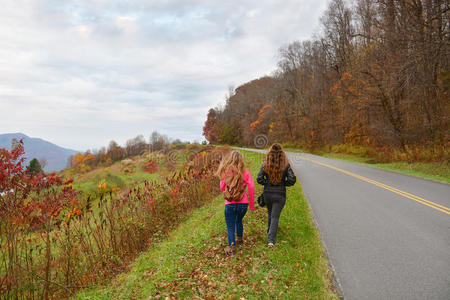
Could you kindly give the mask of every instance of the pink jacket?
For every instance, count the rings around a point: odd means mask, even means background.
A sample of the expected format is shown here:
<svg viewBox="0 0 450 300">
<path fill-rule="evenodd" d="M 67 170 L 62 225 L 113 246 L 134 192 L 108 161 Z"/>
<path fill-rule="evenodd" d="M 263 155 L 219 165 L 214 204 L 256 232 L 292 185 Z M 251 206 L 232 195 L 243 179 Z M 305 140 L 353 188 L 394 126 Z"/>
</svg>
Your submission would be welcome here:
<svg viewBox="0 0 450 300">
<path fill-rule="evenodd" d="M 239 202 L 230 202 L 225 200 L 225 205 L 237 203 L 247 203 L 249 204 L 249 208 L 250 210 L 254 210 L 254 182 L 252 177 L 249 171 L 248 170 L 244 170 L 243 172 L 244 180 L 243 186 L 247 186 L 248 188 L 248 195 L 246 190 L 243 197 Z M 224 180 L 220 180 L 220 187 L 221 191 L 224 191 L 226 187 L 226 184 Z"/>
</svg>

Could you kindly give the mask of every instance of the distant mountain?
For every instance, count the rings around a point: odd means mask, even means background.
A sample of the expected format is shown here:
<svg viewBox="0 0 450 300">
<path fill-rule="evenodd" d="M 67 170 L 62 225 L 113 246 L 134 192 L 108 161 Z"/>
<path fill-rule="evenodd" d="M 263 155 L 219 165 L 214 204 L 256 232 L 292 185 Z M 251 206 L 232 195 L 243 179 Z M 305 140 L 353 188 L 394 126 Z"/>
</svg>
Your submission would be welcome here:
<svg viewBox="0 0 450 300">
<path fill-rule="evenodd" d="M 0 134 L 0 148 L 4 148 L 11 149 L 11 143 L 14 138 L 18 140 L 23 139 L 24 144 L 24 148 L 26 160 L 25 165 L 28 165 L 29 161 L 34 158 L 47 160 L 47 165 L 44 170 L 49 172 L 50 171 L 58 171 L 64 169 L 66 166 L 68 157 L 75 154 L 79 152 L 74 150 L 60 147 L 54 144 L 39 138 L 31 138 L 24 134 L 20 133 L 12 133 L 8 134 Z"/>
</svg>

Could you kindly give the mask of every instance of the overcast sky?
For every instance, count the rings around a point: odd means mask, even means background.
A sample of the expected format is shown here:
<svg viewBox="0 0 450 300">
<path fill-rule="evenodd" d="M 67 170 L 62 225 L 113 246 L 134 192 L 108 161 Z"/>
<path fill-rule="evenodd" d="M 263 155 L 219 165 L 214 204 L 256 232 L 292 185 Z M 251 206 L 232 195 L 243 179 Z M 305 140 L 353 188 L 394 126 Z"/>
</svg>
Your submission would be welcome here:
<svg viewBox="0 0 450 300">
<path fill-rule="evenodd" d="M 143 133 L 147 140 L 152 131 L 156 130 L 173 138 L 202 141 L 202 128 L 208 109 L 224 102 L 229 85 L 238 86 L 246 82 L 272 73 L 276 67 L 278 48 L 292 41 L 308 39 L 319 29 L 319 19 L 327 4 L 326 0 L 221 1 L 203 0 L 172 1 L 152 0 L 119 1 L 111 0 L 2 0 L 0 11 L 0 134 L 18 132 L 45 139 L 64 147 L 83 150 L 106 146 L 112 138 L 122 145 L 128 139 Z"/>
</svg>

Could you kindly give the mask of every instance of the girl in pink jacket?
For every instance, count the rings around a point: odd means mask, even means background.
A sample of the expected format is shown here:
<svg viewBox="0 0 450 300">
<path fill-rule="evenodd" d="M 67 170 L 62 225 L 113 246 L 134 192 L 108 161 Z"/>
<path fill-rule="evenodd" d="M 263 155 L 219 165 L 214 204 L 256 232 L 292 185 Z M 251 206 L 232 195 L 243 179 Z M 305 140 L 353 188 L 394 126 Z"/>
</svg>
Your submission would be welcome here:
<svg viewBox="0 0 450 300">
<path fill-rule="evenodd" d="M 220 189 L 224 191 L 225 205 L 225 218 L 228 234 L 228 244 L 227 253 L 230 255 L 234 255 L 234 246 L 242 243 L 243 233 L 243 225 L 242 221 L 247 211 L 247 209 L 254 210 L 254 182 L 250 173 L 248 170 L 244 169 L 244 160 L 242 154 L 234 149 L 224 157 L 221 162 L 216 174 L 220 177 Z M 248 194 L 246 191 L 246 187 L 248 187 Z M 235 239 L 235 231 L 237 236 Z"/>
</svg>

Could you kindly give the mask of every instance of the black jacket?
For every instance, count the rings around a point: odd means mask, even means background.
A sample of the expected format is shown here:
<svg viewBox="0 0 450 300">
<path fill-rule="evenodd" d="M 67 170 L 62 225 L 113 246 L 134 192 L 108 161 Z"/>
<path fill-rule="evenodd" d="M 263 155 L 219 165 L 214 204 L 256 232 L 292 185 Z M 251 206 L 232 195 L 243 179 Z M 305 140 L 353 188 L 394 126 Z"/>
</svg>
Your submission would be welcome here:
<svg viewBox="0 0 450 300">
<path fill-rule="evenodd" d="M 257 176 L 257 180 L 258 184 L 264 185 L 264 193 L 268 192 L 273 193 L 280 193 L 285 194 L 286 192 L 286 186 L 290 186 L 294 185 L 296 181 L 296 177 L 289 164 L 283 173 L 281 182 L 278 184 L 271 184 L 269 180 L 268 175 L 263 169 L 263 165 L 262 164 L 259 172 Z"/>
</svg>

